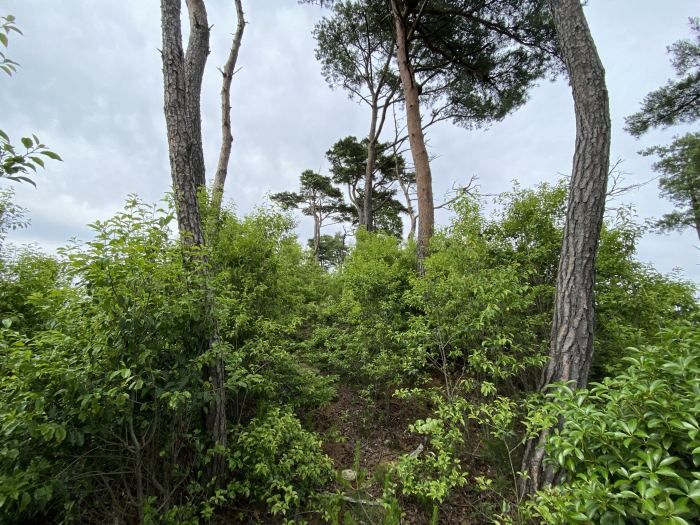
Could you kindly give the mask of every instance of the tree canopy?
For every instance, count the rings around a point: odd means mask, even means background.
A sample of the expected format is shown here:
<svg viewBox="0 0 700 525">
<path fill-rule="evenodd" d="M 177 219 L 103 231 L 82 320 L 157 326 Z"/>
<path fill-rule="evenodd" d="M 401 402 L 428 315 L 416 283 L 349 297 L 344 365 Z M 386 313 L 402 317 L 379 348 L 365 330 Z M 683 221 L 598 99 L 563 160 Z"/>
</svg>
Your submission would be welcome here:
<svg viewBox="0 0 700 525">
<path fill-rule="evenodd" d="M 700 18 L 690 18 L 690 25 L 693 35 L 692 39 L 681 40 L 668 47 L 668 51 L 671 56 L 671 62 L 676 74 L 676 80 L 670 80 L 663 86 L 651 92 L 644 98 L 640 111 L 626 118 L 626 130 L 634 136 L 639 137 L 652 128 L 661 127 L 668 127 L 676 124 L 693 122 L 700 118 Z"/>
</svg>

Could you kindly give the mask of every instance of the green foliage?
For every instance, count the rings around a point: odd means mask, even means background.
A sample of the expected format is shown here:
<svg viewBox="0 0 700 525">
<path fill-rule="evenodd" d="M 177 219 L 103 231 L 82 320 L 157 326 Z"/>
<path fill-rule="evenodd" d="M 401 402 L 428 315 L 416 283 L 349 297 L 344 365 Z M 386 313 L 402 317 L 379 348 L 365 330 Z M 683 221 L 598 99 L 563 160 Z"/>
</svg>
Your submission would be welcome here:
<svg viewBox="0 0 700 525">
<path fill-rule="evenodd" d="M 185 480 L 195 466 L 192 462 L 175 462 L 182 450 L 197 448 L 191 425 L 208 394 L 200 382 L 200 365 L 189 350 L 198 316 L 198 301 L 189 287 L 179 248 L 169 238 L 167 224 L 171 216 L 132 199 L 124 212 L 109 221 L 92 224 L 96 237 L 83 247 L 77 245 L 64 250 L 64 266 L 70 282 L 49 287 L 46 279 L 38 279 L 44 288 L 42 295 L 32 294 L 32 307 L 51 315 L 50 321 L 26 336 L 7 328 L 2 335 L 3 362 L 0 422 L 3 457 L 3 515 L 37 517 L 56 511 L 77 520 L 87 520 L 96 511 L 90 503 L 97 493 L 104 500 L 102 512 L 125 517 L 136 510 L 118 497 L 143 498 L 134 492 L 134 478 L 151 487 L 150 480 L 144 481 L 147 472 L 163 472 L 161 482 Z M 20 273 L 32 274 L 32 259 L 19 259 Z M 162 431 L 175 424 L 182 430 L 176 437 Z"/>
<path fill-rule="evenodd" d="M 11 15 L 0 16 L 0 44 L 3 48 L 7 48 L 9 44 L 9 35 L 13 32 L 20 34 L 22 33 L 15 23 L 15 17 Z M 16 62 L 8 58 L 3 51 L 0 51 L 0 69 L 9 76 L 10 76 L 16 71 L 19 64 Z"/>
<path fill-rule="evenodd" d="M 17 146 L 12 144 L 7 133 L 0 128 L 0 178 L 20 182 L 25 182 L 37 186 L 27 174 L 31 170 L 34 174 L 39 167 L 44 168 L 45 162 L 44 157 L 54 160 L 62 160 L 59 155 L 48 149 L 46 145 L 42 144 L 35 134 L 30 137 L 22 137 L 20 141 L 25 151 L 19 151 Z M 9 41 L 8 36 L 13 32 L 23 34 L 16 24 L 13 15 L 0 16 L 0 49 L 8 47 Z M 16 71 L 19 64 L 6 56 L 4 52 L 0 51 L 0 69 L 10 76 Z"/>
<path fill-rule="evenodd" d="M 289 410 L 273 408 L 261 417 L 253 419 L 250 423 L 238 429 L 236 442 L 232 444 L 228 457 L 229 468 L 240 475 L 236 482 L 229 485 L 229 490 L 265 504 L 272 514 L 288 515 L 306 502 L 316 490 L 332 479 L 332 471 L 330 459 L 321 451 L 321 442 L 317 437 L 302 428 L 298 420 Z"/>
<path fill-rule="evenodd" d="M 25 333 L 32 333 L 36 330 L 49 328 L 53 317 L 53 312 L 45 308 L 43 302 L 56 286 L 60 276 L 60 265 L 57 260 L 30 248 L 24 248 L 6 260 L 0 260 L 0 320 L 9 319 L 12 323 L 13 329 Z"/>
<path fill-rule="evenodd" d="M 660 160 L 654 164 L 654 170 L 662 174 L 658 184 L 662 194 L 676 205 L 676 210 L 663 216 L 657 223 L 657 227 L 662 230 L 682 230 L 688 227 L 694 227 L 700 237 L 700 133 L 690 133 L 681 137 L 677 137 L 670 145 L 653 147 L 643 151 L 644 156 L 654 154 L 659 156 Z"/>
<path fill-rule="evenodd" d="M 374 97 L 391 99 L 399 89 L 399 79 L 392 63 L 394 52 L 394 42 L 390 24 L 386 24 L 386 11 L 383 3 L 373 0 L 364 2 L 346 1 L 334 3 L 332 18 L 325 17 L 315 26 L 314 33 L 317 42 L 316 58 L 322 65 L 322 72 L 329 85 L 343 87 L 351 97 L 357 97 L 367 103 Z"/>
<path fill-rule="evenodd" d="M 420 6 L 414 3 L 407 3 L 406 28 L 416 28 L 410 32 L 409 46 L 413 50 L 410 60 L 425 99 L 433 103 L 442 118 L 449 117 L 459 124 L 468 127 L 480 126 L 501 119 L 525 102 L 528 90 L 538 78 L 557 71 L 561 66 L 557 61 L 556 38 L 550 11 L 546 3 L 539 1 L 527 1 L 501 0 L 485 3 L 477 1 L 449 0 L 434 0 Z"/>
<path fill-rule="evenodd" d="M 0 129 L 0 178 L 11 180 L 17 182 L 26 182 L 35 186 L 35 182 L 27 175 L 29 172 L 36 173 L 38 168 L 45 168 L 45 161 L 42 157 L 60 161 L 62 160 L 59 155 L 49 149 L 34 135 L 31 137 L 22 137 L 21 141 L 24 151 L 18 151 L 17 147 L 12 144 L 8 135 Z"/>
<path fill-rule="evenodd" d="M 377 147 L 377 153 L 373 175 L 372 192 L 372 204 L 375 230 L 384 232 L 402 238 L 402 223 L 400 214 L 406 211 L 404 207 L 396 198 L 397 190 L 394 186 L 405 167 L 405 161 L 401 155 L 387 154 L 389 145 L 379 143 Z M 333 182 L 347 189 L 349 199 L 352 205 L 349 210 L 353 224 L 358 224 L 364 212 L 364 184 L 368 155 L 368 139 L 359 140 L 354 136 L 348 136 L 338 141 L 327 151 L 326 156 L 329 163 Z"/>
<path fill-rule="evenodd" d="M 343 201 L 341 192 L 331 184 L 331 179 L 316 173 L 311 170 L 305 170 L 300 177 L 300 189 L 298 193 L 283 192 L 271 195 L 271 199 L 279 203 L 283 209 L 293 209 L 304 205 L 301 209 L 305 215 L 318 216 L 325 218 L 343 211 Z"/>
<path fill-rule="evenodd" d="M 463 398 L 457 398 L 452 401 L 446 401 L 440 396 L 432 395 L 432 399 L 437 405 L 434 416 L 422 420 L 418 420 L 409 427 L 409 431 L 425 436 L 429 448 L 423 453 L 423 447 L 401 457 L 394 472 L 403 494 L 413 496 L 429 501 L 434 505 L 442 503 L 455 488 L 466 485 L 468 473 L 460 467 L 460 454 L 463 450 L 466 436 L 466 415 L 470 404 Z M 411 395 L 408 391 L 397 393 L 401 396 Z"/>
<path fill-rule="evenodd" d="M 664 276 L 650 266 L 635 260 L 636 245 L 644 230 L 634 223 L 630 214 L 622 209 L 618 218 L 603 229 L 597 261 L 596 293 L 598 328 L 596 335 L 596 353 L 591 374 L 595 380 L 611 373 L 617 373 L 625 368 L 619 358 L 620 349 L 630 346 L 638 346 L 654 343 L 660 330 L 673 325 L 675 321 L 685 319 L 697 312 L 696 285 L 682 280 L 676 276 Z"/>
<path fill-rule="evenodd" d="M 320 264 L 327 270 L 336 269 L 340 268 L 342 264 L 349 252 L 349 248 L 345 243 L 346 235 L 337 231 L 334 235 L 323 235 L 320 237 L 319 250 L 317 257 Z M 313 247 L 313 241 L 309 240 L 310 247 Z"/>
<path fill-rule="evenodd" d="M 690 26 L 694 36 L 692 40 L 682 40 L 675 43 L 667 49 L 672 56 L 671 61 L 676 73 L 677 80 L 669 80 L 666 85 L 650 93 L 644 98 L 640 111 L 626 118 L 626 130 L 633 135 L 638 137 L 647 132 L 650 128 L 661 127 L 666 127 L 679 123 L 693 122 L 700 117 L 700 20 L 696 18 L 690 18 Z"/>
<path fill-rule="evenodd" d="M 29 221 L 26 217 L 26 210 L 13 202 L 14 192 L 10 189 L 0 190 L 0 248 L 2 248 L 8 231 L 24 228 L 29 225 Z"/>
<path fill-rule="evenodd" d="M 289 407 L 316 407 L 331 397 L 330 381 L 319 376 L 290 353 L 299 324 L 316 311 L 310 303 L 325 274 L 317 265 L 310 264 L 289 234 L 290 223 L 284 217 L 263 211 L 244 221 L 226 215 L 218 240 L 218 253 L 207 258 L 219 271 L 215 285 L 218 298 L 216 315 L 226 318 L 217 350 L 226 352 L 230 394 L 237 423 L 230 430 L 231 453 L 274 435 L 285 436 L 275 456 L 270 449 L 260 448 L 236 459 L 244 464 L 252 457 L 278 470 L 273 479 L 257 477 L 241 467 L 228 473 L 225 484 L 249 487 L 249 492 L 216 492 L 212 497 L 204 481 L 209 455 L 203 430 L 202 413 L 211 398 L 211 385 L 203 380 L 202 369 L 213 357 L 201 351 L 202 300 L 201 272 L 183 264 L 185 247 L 174 241 L 168 226 L 174 215 L 169 207 L 162 209 L 130 199 L 124 212 L 107 221 L 93 224 L 94 240 L 65 248 L 58 262 L 29 252 L 3 262 L 3 270 L 11 278 L 1 285 L 5 321 L 0 332 L 0 473 L 0 521 L 64 519 L 68 521 L 97 522 L 118 518 L 129 522 L 154 516 L 173 522 L 191 521 L 235 500 L 261 501 L 277 512 L 289 507 L 291 494 L 300 494 L 294 505 L 302 505 L 314 482 L 322 483 L 327 461 L 318 451 L 316 439 L 304 431 L 289 409 L 271 409 L 268 418 L 249 425 L 259 407 L 286 402 Z"/>
<path fill-rule="evenodd" d="M 389 394 L 392 387 L 400 383 L 401 363 L 409 359 L 401 347 L 396 337 L 407 325 L 402 298 L 413 278 L 415 257 L 410 250 L 401 247 L 395 237 L 358 230 L 356 247 L 344 263 L 341 271 L 335 277 L 342 292 L 325 310 L 307 345 L 311 351 L 310 356 L 314 362 L 328 372 L 342 374 L 361 387 L 368 387 L 374 393 Z"/>
<path fill-rule="evenodd" d="M 394 408 L 419 411 L 409 429 L 421 438 L 422 448 L 404 453 L 372 477 L 357 460 L 358 486 L 367 483 L 359 498 L 373 498 L 371 513 L 387 523 L 399 523 L 406 503 L 424 505 L 437 521 L 452 497 L 475 475 L 475 489 L 486 493 L 482 512 L 509 518 L 518 434 L 519 399 L 537 383 L 539 366 L 546 355 L 566 189 L 564 184 L 527 189 L 517 187 L 498 198 L 499 210 L 488 217 L 479 198 L 465 197 L 454 202 L 455 220 L 435 236 L 423 278 L 415 276 L 415 251 L 392 235 L 358 230 L 356 245 L 332 273 L 325 271 L 298 245 L 290 216 L 264 207 L 242 219 L 223 209 L 204 257 L 191 257 L 171 233 L 172 206 L 147 206 L 134 197 L 113 219 L 93 224 L 94 238 L 85 244 L 72 244 L 55 259 L 32 250 L 5 250 L 0 265 L 0 521 L 87 522 L 200 523 L 231 512 L 254 510 L 261 520 L 292 520 L 311 510 L 331 522 L 361 509 L 332 488 L 332 467 L 316 436 L 305 427 L 334 396 L 337 378 L 360 396 L 368 414 L 361 426 L 369 431 Z M 584 425 L 583 417 L 598 417 L 581 440 L 565 428 L 549 446 L 564 451 L 575 438 L 583 454 L 599 459 L 613 446 L 621 467 L 644 472 L 629 490 L 660 505 L 670 498 L 676 510 L 692 506 L 694 457 L 681 454 L 688 431 L 668 423 L 677 417 L 684 422 L 698 384 L 682 387 L 693 370 L 697 331 L 691 327 L 673 333 L 662 329 L 697 315 L 694 287 L 657 273 L 633 259 L 640 230 L 626 210 L 604 228 L 598 262 L 597 302 L 600 313 L 595 373 L 610 387 L 603 394 L 592 388 L 583 401 L 560 392 L 558 400 L 572 424 Z M 228 448 L 221 451 L 230 467 L 216 486 L 207 483 L 211 455 L 203 418 L 213 393 L 202 369 L 220 352 L 225 356 L 229 422 Z M 566 516 L 576 501 L 608 502 L 598 485 L 579 499 L 579 476 L 588 472 L 575 451 L 562 455 L 573 492 L 545 493 L 532 511 Z M 595 428 L 641 417 L 656 407 L 668 428 L 660 442 L 639 435 L 640 443 L 606 440 Z M 0 221 L 1 232 L 23 223 L 22 213 L 7 195 Z M 202 326 L 212 314 L 217 319 L 218 339 L 212 351 L 203 353 Z M 620 349 L 631 343 L 644 349 L 629 373 L 619 364 Z M 663 493 L 638 491 L 639 480 L 676 483 Z M 602 487 L 620 480 L 591 466 Z M 538 413 L 540 425 L 559 415 L 552 406 Z M 636 424 L 650 435 L 662 431 L 647 418 Z M 651 397 L 635 387 L 664 380 Z M 215 297 L 213 312 L 201 309 L 204 292 Z M 638 449 L 650 455 L 653 467 L 643 471 L 647 456 L 623 455 Z M 687 371 L 676 371 L 665 365 L 683 357 Z M 202 287 L 203 270 L 191 261 L 201 261 L 212 279 Z M 684 482 L 656 471 L 671 467 Z M 469 466 L 477 454 L 488 468 Z M 684 510 L 680 517 L 691 523 L 695 516 Z M 660 467 L 666 455 L 679 459 Z"/>
<path fill-rule="evenodd" d="M 321 268 L 304 255 L 292 231 L 293 224 L 288 217 L 267 209 L 259 209 L 252 215 L 242 220 L 225 211 L 212 258 L 218 273 L 216 281 L 220 334 L 230 346 L 227 355 L 229 369 L 227 383 L 240 399 L 245 400 L 245 406 L 237 403 L 236 410 L 239 414 L 256 412 L 255 402 L 284 402 L 299 408 L 317 407 L 327 402 L 333 395 L 332 378 L 323 378 L 299 359 L 294 350 L 299 344 L 299 333 L 317 314 L 327 277 Z"/>
<path fill-rule="evenodd" d="M 680 324 L 661 333 L 658 345 L 629 349 L 624 360 L 627 371 L 573 393 L 568 387 L 561 387 L 549 394 L 536 418 L 548 426 L 563 417 L 563 426 L 547 441 L 547 454 L 565 472 L 565 482 L 560 487 L 540 492 L 531 510 L 546 523 L 671 523 L 696 523 L 700 517 L 700 394 L 699 332 L 696 322 Z"/>
</svg>

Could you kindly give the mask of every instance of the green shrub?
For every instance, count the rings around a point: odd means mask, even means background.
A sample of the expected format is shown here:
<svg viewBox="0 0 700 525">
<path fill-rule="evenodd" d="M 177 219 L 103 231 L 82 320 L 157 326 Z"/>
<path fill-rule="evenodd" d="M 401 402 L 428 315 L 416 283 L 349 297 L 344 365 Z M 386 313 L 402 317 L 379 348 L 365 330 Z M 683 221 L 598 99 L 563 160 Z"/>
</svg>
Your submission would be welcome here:
<svg viewBox="0 0 700 525">
<path fill-rule="evenodd" d="M 287 516 L 301 505 L 307 505 L 315 492 L 331 480 L 333 471 L 330 459 L 322 452 L 320 440 L 311 433 L 303 429 L 299 421 L 288 409 L 272 408 L 262 416 L 253 420 L 247 425 L 234 430 L 237 439 L 231 445 L 228 457 L 229 467 L 238 480 L 229 486 L 230 491 L 266 505 L 272 515 L 281 514 Z"/>
<path fill-rule="evenodd" d="M 700 331 L 696 323 L 686 323 L 661 332 L 658 345 L 629 349 L 624 361 L 628 371 L 593 384 L 587 389 L 574 392 L 563 386 L 548 395 L 548 401 L 538 414 L 539 420 L 551 425 L 563 417 L 563 427 L 550 438 L 546 446 L 548 456 L 565 474 L 565 483 L 559 487 L 540 492 L 531 510 L 546 523 L 631 524 L 655 523 L 687 524 L 700 522 L 700 363 Z"/>
</svg>

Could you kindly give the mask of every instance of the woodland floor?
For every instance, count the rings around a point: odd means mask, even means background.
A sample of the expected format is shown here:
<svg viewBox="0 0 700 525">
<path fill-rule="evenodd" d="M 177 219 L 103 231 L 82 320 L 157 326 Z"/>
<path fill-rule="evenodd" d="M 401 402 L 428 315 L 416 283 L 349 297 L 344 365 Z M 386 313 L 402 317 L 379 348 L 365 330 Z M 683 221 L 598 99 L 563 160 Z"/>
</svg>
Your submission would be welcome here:
<svg viewBox="0 0 700 525">
<path fill-rule="evenodd" d="M 385 471 L 402 455 L 415 451 L 423 441 L 422 437 L 409 432 L 408 426 L 418 419 L 428 417 L 432 411 L 426 405 L 393 398 L 377 403 L 369 403 L 350 387 L 340 385 L 334 402 L 309 415 L 309 422 L 323 440 L 323 450 L 331 459 L 338 474 L 337 480 L 327 487 L 328 492 L 340 492 L 346 497 L 340 515 L 340 523 L 344 525 L 382 525 L 384 510 L 376 502 L 382 493 Z M 472 525 L 491 524 L 493 515 L 500 509 L 500 502 L 488 499 L 477 487 L 474 478 L 480 475 L 494 476 L 489 470 L 488 462 L 479 458 L 484 446 L 479 435 L 470 436 L 473 453 L 461 463 L 469 474 L 468 484 L 454 492 L 449 500 L 440 505 L 439 525 Z M 426 525 L 431 523 L 432 506 L 405 497 L 399 502 L 405 518 L 402 523 L 413 525 Z M 268 523 L 264 509 L 259 512 L 249 508 L 231 512 L 219 518 L 218 524 L 249 523 Z M 341 479 L 340 472 L 345 469 L 357 471 L 357 479 L 352 483 Z M 314 513 L 297 516 L 312 525 L 325 524 Z"/>
<path fill-rule="evenodd" d="M 338 472 L 347 469 L 359 470 L 358 479 L 352 483 L 339 481 L 329 490 L 339 490 L 358 503 L 346 501 L 342 512 L 343 524 L 382 525 L 382 508 L 360 502 L 374 502 L 381 494 L 383 486 L 383 476 L 389 466 L 402 455 L 415 451 L 423 441 L 422 437 L 408 432 L 408 426 L 417 419 L 429 416 L 431 412 L 428 407 L 413 402 L 392 398 L 372 406 L 350 388 L 341 386 L 334 402 L 320 410 L 315 419 L 315 430 L 324 437 L 324 450 L 331 458 Z M 465 525 L 491 523 L 491 513 L 486 509 L 493 508 L 493 502 L 484 501 L 482 494 L 471 480 L 440 507 L 439 523 L 449 525 Z M 420 525 L 430 523 L 432 508 L 404 498 L 401 502 L 401 507 L 405 514 L 405 523 Z M 485 473 L 486 464 L 473 456 L 471 461 L 464 465 L 471 478 Z"/>
</svg>

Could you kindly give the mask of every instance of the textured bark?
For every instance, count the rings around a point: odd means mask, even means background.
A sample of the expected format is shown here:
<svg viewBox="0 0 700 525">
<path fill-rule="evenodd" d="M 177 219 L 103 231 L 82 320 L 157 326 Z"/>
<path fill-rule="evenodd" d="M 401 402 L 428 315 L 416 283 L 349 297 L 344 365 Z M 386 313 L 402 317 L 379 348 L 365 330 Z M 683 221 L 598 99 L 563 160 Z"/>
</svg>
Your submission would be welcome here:
<svg viewBox="0 0 700 525">
<path fill-rule="evenodd" d="M 321 221 L 322 223 L 321 217 L 315 214 L 314 217 L 313 243 L 314 252 L 314 256 L 317 261 L 319 260 L 320 245 L 321 229 Z"/>
<path fill-rule="evenodd" d="M 169 153 L 179 231 L 184 242 L 191 246 L 204 246 L 205 242 L 198 202 L 198 189 L 204 185 L 204 173 L 199 102 L 202 75 L 207 58 L 209 33 L 203 2 L 192 0 L 187 2 L 192 28 L 186 57 L 183 52 L 181 26 L 181 0 L 161 0 L 161 15 L 163 46 L 162 54 L 164 86 L 164 110 L 166 121 Z M 226 419 L 225 372 L 223 358 L 219 357 L 214 363 L 203 370 L 204 379 L 211 382 L 214 398 L 204 419 L 212 441 L 215 445 L 226 446 Z M 187 264 L 191 264 L 200 274 L 205 291 L 202 307 L 202 320 L 200 328 L 202 333 L 200 352 L 205 352 L 216 346 L 218 335 L 213 313 L 214 297 L 209 287 L 205 260 L 193 261 L 188 254 Z M 209 476 L 221 483 L 225 467 L 224 457 L 216 454 L 210 465 Z"/>
<path fill-rule="evenodd" d="M 423 131 L 419 100 L 419 88 L 410 64 L 407 37 L 406 17 L 401 8 L 399 0 L 391 0 L 392 13 L 394 18 L 398 65 L 405 101 L 408 137 L 416 176 L 416 181 L 418 212 L 417 256 L 418 262 L 418 271 L 421 276 L 424 272 L 423 262 L 428 253 L 428 246 L 434 230 L 434 207 L 432 191 L 432 178 L 427 150 Z"/>
<path fill-rule="evenodd" d="M 543 372 L 540 387 L 544 389 L 553 382 L 571 382 L 572 387 L 581 388 L 586 386 L 594 350 L 593 346 L 595 322 L 594 301 L 595 267 L 597 250 L 603 218 L 609 165 L 610 137 L 609 105 L 604 70 L 591 35 L 579 0 L 550 0 L 561 51 L 569 74 L 576 114 L 576 140 L 562 248 L 558 270 L 549 360 Z M 548 429 L 528 443 L 522 466 L 530 478 L 521 482 L 521 493 L 526 494 L 559 481 L 557 471 L 543 466 L 543 446 L 552 429 Z"/>
<path fill-rule="evenodd" d="M 371 122 L 368 137 L 368 155 L 365 168 L 364 189 L 363 217 L 360 218 L 360 225 L 364 225 L 367 231 L 373 231 L 373 177 L 376 163 L 377 145 L 377 133 L 378 103 L 375 95 L 372 100 L 371 109 Z"/>
<path fill-rule="evenodd" d="M 696 196 L 699 192 L 694 189 L 691 193 L 691 205 L 693 213 L 694 223 L 695 229 L 700 241 L 700 204 Z"/>
<path fill-rule="evenodd" d="M 185 58 L 185 81 L 187 113 L 190 120 L 191 138 L 193 146 L 191 154 L 192 170 L 197 190 L 204 187 L 206 183 L 201 131 L 201 117 L 200 98 L 203 76 L 207 58 L 209 54 L 209 38 L 210 32 L 204 0 L 186 0 L 190 26 L 190 33 Z"/>
<path fill-rule="evenodd" d="M 221 92 L 222 138 L 222 142 L 215 177 L 212 188 L 212 195 L 214 211 L 218 214 L 220 210 L 230 157 L 233 138 L 231 128 L 231 104 L 230 99 L 231 85 L 246 23 L 243 15 L 242 0 L 235 0 L 237 19 L 237 26 L 228 58 L 221 72 L 223 77 Z"/>
<path fill-rule="evenodd" d="M 193 165 L 197 163 L 192 158 L 197 155 L 193 137 L 194 132 L 188 109 L 186 73 L 182 42 L 180 11 L 180 0 L 161 0 L 161 7 L 163 48 L 162 53 L 164 88 L 164 110 L 166 122 L 169 153 L 179 231 L 185 243 L 201 246 L 205 243 L 197 198 L 197 190 L 198 186 Z"/>
</svg>

